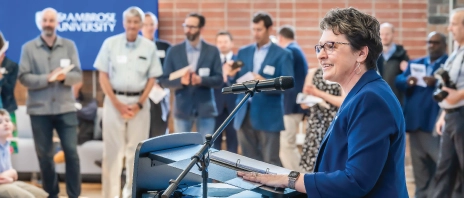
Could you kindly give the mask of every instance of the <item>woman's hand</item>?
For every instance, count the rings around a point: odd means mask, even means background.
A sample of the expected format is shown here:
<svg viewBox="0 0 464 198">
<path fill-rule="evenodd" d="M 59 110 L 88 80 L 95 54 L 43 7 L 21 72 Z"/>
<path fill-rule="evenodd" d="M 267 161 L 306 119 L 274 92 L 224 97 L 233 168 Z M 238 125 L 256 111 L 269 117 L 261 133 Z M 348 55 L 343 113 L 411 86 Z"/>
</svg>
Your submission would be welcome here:
<svg viewBox="0 0 464 198">
<path fill-rule="evenodd" d="M 316 86 L 312 85 L 305 85 L 303 89 L 303 93 L 310 95 L 317 96 L 315 97 L 320 97 L 321 90 L 319 90 Z"/>
<path fill-rule="evenodd" d="M 288 184 L 288 180 L 289 180 L 287 175 L 282 175 L 262 174 L 254 172 L 246 172 L 238 171 L 237 174 L 238 176 L 244 178 L 242 179 L 246 180 L 262 184 L 267 186 L 274 187 L 283 188 L 287 188 Z"/>
</svg>

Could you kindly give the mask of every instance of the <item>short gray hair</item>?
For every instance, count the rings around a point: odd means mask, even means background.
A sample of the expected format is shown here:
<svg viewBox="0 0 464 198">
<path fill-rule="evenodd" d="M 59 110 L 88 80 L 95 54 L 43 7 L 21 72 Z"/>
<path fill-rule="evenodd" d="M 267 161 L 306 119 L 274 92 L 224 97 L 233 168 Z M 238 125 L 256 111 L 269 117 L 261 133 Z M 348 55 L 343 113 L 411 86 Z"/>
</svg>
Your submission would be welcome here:
<svg viewBox="0 0 464 198">
<path fill-rule="evenodd" d="M 138 7 L 134 6 L 132 6 L 128 8 L 123 12 L 123 21 L 125 21 L 127 17 L 139 17 L 141 20 L 142 23 L 144 21 L 144 17 L 145 15 L 143 11 Z"/>
<path fill-rule="evenodd" d="M 145 16 L 150 16 L 152 19 L 154 23 L 154 24 L 158 24 L 158 18 L 155 16 L 157 15 L 155 15 L 151 12 L 145 12 Z"/>
</svg>

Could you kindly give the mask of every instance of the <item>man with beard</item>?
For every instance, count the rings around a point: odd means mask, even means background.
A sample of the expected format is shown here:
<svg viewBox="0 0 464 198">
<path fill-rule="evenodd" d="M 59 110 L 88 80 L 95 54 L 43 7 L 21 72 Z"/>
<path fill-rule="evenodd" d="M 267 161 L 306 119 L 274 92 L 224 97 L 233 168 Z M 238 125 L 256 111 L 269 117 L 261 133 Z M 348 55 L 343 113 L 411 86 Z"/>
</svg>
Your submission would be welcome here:
<svg viewBox="0 0 464 198">
<path fill-rule="evenodd" d="M 385 81 L 387 82 L 401 104 L 403 104 L 403 93 L 398 90 L 395 85 L 395 80 L 397 76 L 405 71 L 408 64 L 409 58 L 406 51 L 403 46 L 398 44 L 394 43 L 394 28 L 392 24 L 388 23 L 383 23 L 380 27 L 380 34 L 383 47 L 383 54 L 379 55 L 383 57 L 378 59 L 378 66 L 379 72 Z M 383 64 L 379 62 L 383 60 Z"/>
<path fill-rule="evenodd" d="M 169 89 L 165 88 L 164 91 L 169 93 L 157 104 L 149 98 L 150 104 L 150 137 L 154 137 L 166 134 L 169 132 L 168 127 L 169 110 L 170 106 L 169 101 L 170 98 Z M 164 63 L 165 56 L 167 51 L 172 45 L 166 41 L 158 39 L 155 39 L 154 35 L 158 27 L 158 19 L 154 14 L 150 12 L 145 12 L 145 19 L 143 23 L 142 31 L 142 35 L 146 38 L 155 42 L 157 49 L 157 55 L 160 59 L 162 66 Z M 154 88 L 161 88 L 159 84 L 155 81 Z"/>
<path fill-rule="evenodd" d="M 59 188 L 53 160 L 54 155 L 53 146 L 53 130 L 55 129 L 60 139 L 61 145 L 65 155 L 66 173 L 66 185 L 68 197 L 77 198 L 81 192 L 81 183 L 79 159 L 77 152 L 77 126 L 78 122 L 76 112 L 75 102 L 72 92 L 72 86 L 82 81 L 82 74 L 80 68 L 80 63 L 77 50 L 73 41 L 61 37 L 56 34 L 56 28 L 58 24 L 57 11 L 52 8 L 47 8 L 42 11 L 42 17 L 41 21 L 42 33 L 38 38 L 30 41 L 23 45 L 20 59 L 19 78 L 20 82 L 28 88 L 27 108 L 27 112 L 30 116 L 34 141 L 42 176 L 43 187 L 50 197 L 57 197 L 59 193 Z M 73 69 L 67 73 L 62 72 L 55 78 L 51 78 L 65 66 L 74 65 Z"/>
<path fill-rule="evenodd" d="M 124 161 L 126 170 L 126 180 L 122 194 L 122 197 L 126 198 L 131 196 L 132 186 L 132 178 L 134 162 L 134 154 L 138 143 L 149 137 L 150 119 L 150 104 L 148 100 L 148 96 L 155 82 L 155 77 L 162 75 L 162 69 L 155 44 L 151 41 L 138 34 L 142 27 L 145 16 L 142 10 L 137 7 L 130 7 L 123 12 L 123 25 L 126 32 L 107 38 L 104 42 L 94 63 L 94 67 L 99 70 L 99 78 L 101 87 L 105 95 L 103 106 L 102 119 L 102 125 L 104 144 L 103 150 L 102 171 L 103 197 L 108 198 L 119 197 L 121 184 L 120 177 Z"/>
<path fill-rule="evenodd" d="M 405 94 L 403 110 L 406 124 L 406 130 L 409 134 L 412 164 L 413 168 L 416 188 L 415 197 L 419 198 L 424 197 L 430 197 L 434 187 L 433 180 L 435 173 L 438 156 L 440 137 L 433 133 L 435 122 L 440 109 L 437 102 L 433 100 L 433 95 L 435 90 L 436 80 L 432 74 L 445 63 L 448 57 L 446 53 L 447 46 L 445 35 L 435 32 L 431 32 L 428 37 L 427 43 L 429 55 L 415 60 L 411 61 L 409 67 L 400 75 L 396 79 L 396 85 L 399 91 Z M 427 75 L 421 79 L 411 76 L 411 70 L 424 68 Z M 425 82 L 425 86 L 418 83 L 419 80 Z"/>
<path fill-rule="evenodd" d="M 220 88 L 223 82 L 222 69 L 219 50 L 214 46 L 199 38 L 205 24 L 205 17 L 197 13 L 192 13 L 187 16 L 184 22 L 183 26 L 186 37 L 185 41 L 172 47 L 168 52 L 164 64 L 164 69 L 163 76 L 160 80 L 160 84 L 164 87 L 175 89 L 174 127 L 176 132 L 190 132 L 195 121 L 197 131 L 204 136 L 214 132 L 215 122 L 215 118 L 218 114 L 213 93 L 213 88 Z M 189 67 L 187 72 L 180 78 L 168 80 L 170 74 L 187 66 Z"/>
<path fill-rule="evenodd" d="M 244 105 L 237 114 L 234 121 L 234 127 L 238 130 L 237 137 L 242 149 L 243 155 L 258 160 L 273 164 L 279 166 L 283 166 L 279 157 L 280 141 L 280 132 L 285 130 L 283 116 L 284 116 L 283 95 L 283 91 L 267 91 L 255 95 L 247 102 Z M 260 12 L 254 15 L 252 22 L 252 32 L 256 43 L 241 48 L 238 53 L 237 60 L 242 60 L 245 67 L 234 69 L 230 66 L 227 72 L 233 84 L 239 78 L 250 72 L 254 77 L 255 80 L 262 80 L 284 76 L 294 76 L 293 61 L 291 52 L 286 50 L 271 42 L 269 36 L 272 31 L 273 22 L 269 14 Z M 244 98 L 244 93 L 237 96 L 236 104 Z"/>
</svg>

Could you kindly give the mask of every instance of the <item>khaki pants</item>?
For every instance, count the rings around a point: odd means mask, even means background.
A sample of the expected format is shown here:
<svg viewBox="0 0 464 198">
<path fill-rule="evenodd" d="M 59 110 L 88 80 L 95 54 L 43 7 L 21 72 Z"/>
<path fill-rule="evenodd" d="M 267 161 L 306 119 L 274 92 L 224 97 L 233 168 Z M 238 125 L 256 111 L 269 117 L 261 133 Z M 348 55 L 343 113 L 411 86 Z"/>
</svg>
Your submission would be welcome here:
<svg viewBox="0 0 464 198">
<path fill-rule="evenodd" d="M 125 157 L 126 177 L 126 182 L 122 194 L 123 198 L 131 197 L 132 191 L 132 179 L 135 153 L 138 143 L 149 138 L 150 118 L 150 105 L 148 100 L 144 101 L 143 108 L 132 119 L 128 120 L 123 119 L 118 111 L 113 105 L 109 98 L 105 96 L 102 117 L 102 128 L 104 148 L 103 149 L 102 172 L 102 189 L 104 198 L 112 198 L 119 197 L 121 184 L 121 174 L 123 167 L 123 161 Z M 140 96 L 130 96 L 116 95 L 119 101 L 125 104 L 134 104 L 138 102 Z"/>
<path fill-rule="evenodd" d="M 299 124 L 302 120 L 304 114 L 289 114 L 284 116 L 284 120 L 285 130 L 280 132 L 280 149 L 279 154 L 283 167 L 292 170 L 300 172 L 304 172 L 302 168 L 299 165 L 301 159 L 301 155 L 297 147 L 296 140 L 296 135 L 298 132 Z"/>
<path fill-rule="evenodd" d="M 0 198 L 47 198 L 48 194 L 43 190 L 42 189 L 30 184 L 25 183 L 21 181 L 15 181 L 15 182 L 7 184 L 0 184 Z"/>
</svg>

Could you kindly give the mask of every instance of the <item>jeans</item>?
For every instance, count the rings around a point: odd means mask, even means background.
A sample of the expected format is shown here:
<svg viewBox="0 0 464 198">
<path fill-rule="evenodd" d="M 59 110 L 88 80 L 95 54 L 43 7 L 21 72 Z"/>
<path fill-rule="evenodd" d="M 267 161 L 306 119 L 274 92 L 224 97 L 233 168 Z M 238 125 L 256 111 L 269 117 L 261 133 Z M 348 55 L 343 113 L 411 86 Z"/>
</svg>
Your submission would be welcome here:
<svg viewBox="0 0 464 198">
<path fill-rule="evenodd" d="M 55 152 L 53 148 L 53 130 L 55 129 L 60 139 L 62 149 L 65 155 L 66 175 L 66 183 L 67 193 L 70 198 L 77 198 L 81 192 L 81 180 L 79 158 L 77 151 L 77 128 L 78 122 L 76 112 L 71 112 L 55 115 L 31 115 L 30 117 L 35 147 L 39 162 L 43 183 L 43 188 L 49 195 L 49 197 L 58 197 L 59 192 L 59 188 L 57 176 L 53 159 Z"/>
<path fill-rule="evenodd" d="M 174 121 L 175 129 L 176 134 L 178 132 L 191 132 L 192 130 L 193 123 L 195 122 L 197 131 L 203 136 L 203 139 L 205 139 L 205 135 L 209 134 L 213 134 L 215 130 L 215 118 L 213 117 L 191 117 L 188 119 L 184 119 L 175 117 Z"/>
</svg>

